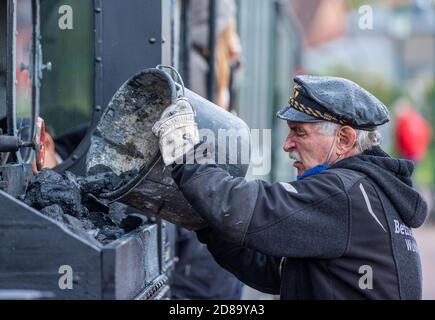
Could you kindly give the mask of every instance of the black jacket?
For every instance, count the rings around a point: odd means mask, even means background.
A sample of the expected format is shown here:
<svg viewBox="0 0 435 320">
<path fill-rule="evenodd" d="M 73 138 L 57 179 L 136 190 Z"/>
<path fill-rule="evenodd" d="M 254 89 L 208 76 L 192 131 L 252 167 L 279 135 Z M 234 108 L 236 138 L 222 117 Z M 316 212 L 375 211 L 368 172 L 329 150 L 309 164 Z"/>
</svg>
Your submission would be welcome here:
<svg viewBox="0 0 435 320">
<path fill-rule="evenodd" d="M 233 275 L 218 265 L 215 261 L 205 245 L 199 242 L 194 232 L 180 227 L 177 230 L 176 254 L 179 259 L 171 275 L 170 282 L 171 290 L 173 299 L 193 299 L 234 300 L 240 300 L 241 297 L 243 284 Z"/>
<path fill-rule="evenodd" d="M 427 215 L 427 206 L 419 194 L 412 188 L 411 177 L 414 166 L 410 161 L 391 158 L 378 147 L 359 155 L 342 160 L 323 173 L 312 176 L 300 181 L 288 183 L 269 183 L 262 181 L 248 182 L 244 179 L 231 177 L 228 173 L 214 165 L 178 165 L 173 168 L 173 177 L 190 203 L 209 224 L 209 228 L 198 232 L 199 239 L 205 243 L 219 264 L 237 276 L 242 282 L 263 292 L 281 295 L 281 299 L 421 299 L 422 283 L 420 258 L 411 229 L 422 225 Z"/>
</svg>

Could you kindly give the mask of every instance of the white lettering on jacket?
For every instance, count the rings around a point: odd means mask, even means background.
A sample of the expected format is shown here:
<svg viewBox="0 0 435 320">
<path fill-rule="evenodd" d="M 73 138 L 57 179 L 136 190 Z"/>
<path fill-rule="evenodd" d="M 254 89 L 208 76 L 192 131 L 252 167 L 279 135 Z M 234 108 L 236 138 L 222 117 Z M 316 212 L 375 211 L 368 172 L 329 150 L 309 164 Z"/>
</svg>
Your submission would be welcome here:
<svg viewBox="0 0 435 320">
<path fill-rule="evenodd" d="M 298 192 L 294 186 L 288 183 L 280 182 L 281 186 L 283 186 L 284 189 L 289 192 L 294 193 L 298 193 Z"/>
</svg>

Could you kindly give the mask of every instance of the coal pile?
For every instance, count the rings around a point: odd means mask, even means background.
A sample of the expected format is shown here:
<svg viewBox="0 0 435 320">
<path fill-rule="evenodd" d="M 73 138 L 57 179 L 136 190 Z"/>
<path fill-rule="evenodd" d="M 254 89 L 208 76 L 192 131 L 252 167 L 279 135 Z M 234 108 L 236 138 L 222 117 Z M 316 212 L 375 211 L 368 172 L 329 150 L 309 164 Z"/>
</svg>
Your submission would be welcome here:
<svg viewBox="0 0 435 320">
<path fill-rule="evenodd" d="M 98 246 L 107 244 L 134 230 L 148 221 L 146 216 L 129 212 L 129 208 L 121 203 L 108 204 L 98 198 L 99 194 L 113 191 L 129 181 L 137 172 L 128 172 L 122 175 L 118 176 L 105 166 L 98 166 L 91 169 L 88 177 L 79 177 L 69 172 L 61 174 L 49 169 L 44 169 L 35 177 L 28 187 L 25 195 L 22 200 L 30 206 L 38 210 L 46 216 L 64 225 L 77 235 Z"/>
</svg>

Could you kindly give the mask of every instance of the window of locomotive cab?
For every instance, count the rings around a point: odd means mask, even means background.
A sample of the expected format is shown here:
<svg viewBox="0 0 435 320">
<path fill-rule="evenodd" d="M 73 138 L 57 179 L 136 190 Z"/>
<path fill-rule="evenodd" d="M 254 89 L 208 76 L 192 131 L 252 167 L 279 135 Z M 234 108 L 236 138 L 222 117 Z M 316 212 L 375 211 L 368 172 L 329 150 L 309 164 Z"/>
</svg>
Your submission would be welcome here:
<svg viewBox="0 0 435 320">
<path fill-rule="evenodd" d="M 93 48 L 93 0 L 41 0 L 41 9 L 40 13 L 41 25 L 41 43 L 44 62 L 51 62 L 52 70 L 43 74 L 41 93 L 40 116 L 44 119 L 47 133 L 56 138 L 73 131 L 91 121 L 93 101 L 93 82 L 94 70 L 93 59 L 94 55 Z"/>
</svg>

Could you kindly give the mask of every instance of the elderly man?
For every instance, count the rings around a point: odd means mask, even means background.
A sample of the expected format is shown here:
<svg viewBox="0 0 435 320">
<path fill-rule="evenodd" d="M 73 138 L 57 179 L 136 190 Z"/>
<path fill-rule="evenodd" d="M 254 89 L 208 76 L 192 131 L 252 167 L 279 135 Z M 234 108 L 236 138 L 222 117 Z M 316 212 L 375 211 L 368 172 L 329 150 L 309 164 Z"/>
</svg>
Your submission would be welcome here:
<svg viewBox="0 0 435 320">
<path fill-rule="evenodd" d="M 411 230 L 423 224 L 427 214 L 427 207 L 420 195 L 412 188 L 411 177 L 414 167 L 412 162 L 392 158 L 379 147 L 379 136 L 376 127 L 388 122 L 388 111 L 380 101 L 356 84 L 346 79 L 327 77 L 297 76 L 294 94 L 289 105 L 278 113 L 278 117 L 287 121 L 289 133 L 284 143 L 284 149 L 295 162 L 298 173 L 297 181 L 286 183 L 272 183 L 234 178 L 214 164 L 174 164 L 188 150 L 193 150 L 197 131 L 192 108 L 185 100 L 180 100 L 168 109 L 153 129 L 160 138 L 160 146 L 166 165 L 173 165 L 173 177 L 188 201 L 208 223 L 208 228 L 197 232 L 200 240 L 205 243 L 219 264 L 231 272 L 246 284 L 263 292 L 280 295 L 282 299 L 420 299 L 422 286 L 421 265 L 416 243 Z M 194 138 L 180 141 L 181 136 Z"/>
</svg>

